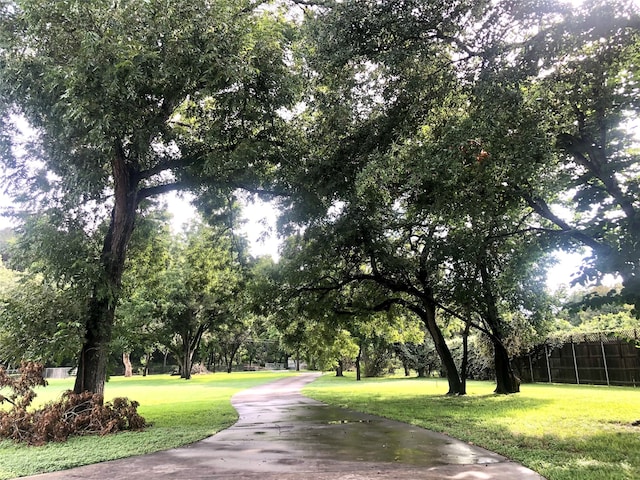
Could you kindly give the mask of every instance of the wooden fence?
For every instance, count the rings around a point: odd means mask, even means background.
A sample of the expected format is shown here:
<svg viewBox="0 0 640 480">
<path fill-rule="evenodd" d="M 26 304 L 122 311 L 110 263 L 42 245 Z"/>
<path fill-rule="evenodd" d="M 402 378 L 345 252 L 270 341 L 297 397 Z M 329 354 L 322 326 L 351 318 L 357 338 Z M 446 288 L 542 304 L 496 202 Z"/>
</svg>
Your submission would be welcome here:
<svg viewBox="0 0 640 480">
<path fill-rule="evenodd" d="M 574 334 L 570 336 L 550 338 L 543 344 L 536 346 L 529 354 L 516 358 L 512 364 L 523 382 L 537 382 L 610 385 L 640 385 L 640 358 L 639 337 L 640 331 L 627 330 L 625 331 L 592 333 L 588 334 Z"/>
</svg>

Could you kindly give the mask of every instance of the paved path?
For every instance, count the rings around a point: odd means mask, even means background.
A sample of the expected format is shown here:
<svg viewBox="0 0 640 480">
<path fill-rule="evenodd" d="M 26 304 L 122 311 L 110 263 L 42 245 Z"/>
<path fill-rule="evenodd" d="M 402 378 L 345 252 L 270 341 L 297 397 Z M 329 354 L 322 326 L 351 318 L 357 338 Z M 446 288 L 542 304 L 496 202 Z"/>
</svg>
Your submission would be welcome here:
<svg viewBox="0 0 640 480">
<path fill-rule="evenodd" d="M 149 479 L 180 479 L 293 480 L 379 480 L 402 479 L 413 480 L 454 479 L 458 480 L 543 479 L 538 474 L 499 455 L 440 434 L 402 423 L 326 405 L 299 394 L 301 387 L 317 378 L 315 374 L 303 374 L 244 391 L 234 396 L 232 402 L 241 417 L 234 426 L 195 444 L 162 452 L 81 467 L 65 471 L 23 478 L 37 480 L 86 479 L 96 480 Z"/>
</svg>

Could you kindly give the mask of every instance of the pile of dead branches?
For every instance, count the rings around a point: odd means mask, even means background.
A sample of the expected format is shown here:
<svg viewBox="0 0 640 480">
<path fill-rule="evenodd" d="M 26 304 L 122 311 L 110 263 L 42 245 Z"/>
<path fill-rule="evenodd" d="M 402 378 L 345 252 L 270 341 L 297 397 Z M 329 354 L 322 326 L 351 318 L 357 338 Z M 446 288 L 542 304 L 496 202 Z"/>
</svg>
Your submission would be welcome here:
<svg viewBox="0 0 640 480">
<path fill-rule="evenodd" d="M 9 410 L 0 409 L 0 438 L 5 438 L 34 445 L 41 445 L 51 441 L 64 442 L 70 435 L 107 434 L 127 430 L 142 430 L 147 422 L 137 412 L 138 403 L 124 398 L 116 398 L 111 402 L 104 403 L 102 396 L 88 392 L 76 394 L 71 391 L 65 392 L 59 401 L 47 404 L 41 408 L 36 410 L 28 408 L 36 395 L 33 389 L 37 386 L 44 386 L 47 382 L 42 378 L 43 366 L 33 362 L 24 362 L 20 368 L 18 377 L 12 377 L 0 366 L 0 389 L 7 388 L 13 392 L 7 396 L 0 395 L 0 403 L 7 402 L 10 406 Z"/>
</svg>

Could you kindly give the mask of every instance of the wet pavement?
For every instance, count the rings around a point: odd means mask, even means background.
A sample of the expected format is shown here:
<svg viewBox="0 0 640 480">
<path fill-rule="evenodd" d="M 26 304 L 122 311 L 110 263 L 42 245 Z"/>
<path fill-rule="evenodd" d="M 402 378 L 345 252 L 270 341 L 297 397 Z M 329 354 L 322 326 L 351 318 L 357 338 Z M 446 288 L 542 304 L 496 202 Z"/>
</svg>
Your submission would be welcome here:
<svg viewBox="0 0 640 480">
<path fill-rule="evenodd" d="M 180 448 L 47 474 L 22 478 L 35 480 L 84 479 L 226 479 L 288 480 L 293 479 L 327 480 L 404 479 L 414 480 L 447 479 L 465 480 L 506 479 L 543 479 L 538 474 L 504 457 L 446 436 L 406 424 L 323 404 L 300 394 L 300 388 L 317 378 L 317 374 L 312 373 L 283 379 L 239 393 L 231 401 L 241 417 L 234 426 L 202 441 Z"/>
</svg>

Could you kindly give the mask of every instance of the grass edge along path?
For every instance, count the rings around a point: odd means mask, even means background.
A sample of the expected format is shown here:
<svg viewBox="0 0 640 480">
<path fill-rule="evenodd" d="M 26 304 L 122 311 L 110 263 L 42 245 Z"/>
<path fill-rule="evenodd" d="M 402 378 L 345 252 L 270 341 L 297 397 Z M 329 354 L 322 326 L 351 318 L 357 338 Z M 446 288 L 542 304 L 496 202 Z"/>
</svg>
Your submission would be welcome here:
<svg viewBox="0 0 640 480">
<path fill-rule="evenodd" d="M 229 401 L 233 395 L 242 390 L 287 376 L 295 375 L 295 372 L 260 372 L 223 373 L 195 375 L 188 381 L 167 375 L 155 375 L 144 377 L 112 377 L 105 387 L 105 397 L 107 401 L 117 397 L 127 397 L 140 403 L 139 412 L 152 425 L 141 432 L 124 432 L 113 435 L 73 437 L 63 443 L 52 443 L 39 447 L 32 447 L 16 444 L 10 441 L 0 441 L 0 480 L 60 470 L 178 447 L 200 440 L 234 424 L 239 416 Z M 34 402 L 35 406 L 57 399 L 61 393 L 73 387 L 73 379 L 61 380 L 51 380 L 48 387 L 36 389 L 38 396 Z"/>
<path fill-rule="evenodd" d="M 342 378 L 326 375 L 305 387 L 303 394 L 326 403 L 401 421 L 443 433 L 501 454 L 527 466 L 550 480 L 615 480 L 640 478 L 640 428 L 630 424 L 640 418 L 640 390 L 632 387 L 609 387 L 578 385 L 523 384 L 519 395 L 493 395 L 494 383 L 468 381 L 468 396 L 450 397 L 445 395 L 447 388 L 446 380 L 390 377 L 356 382 L 351 374 Z"/>
</svg>

